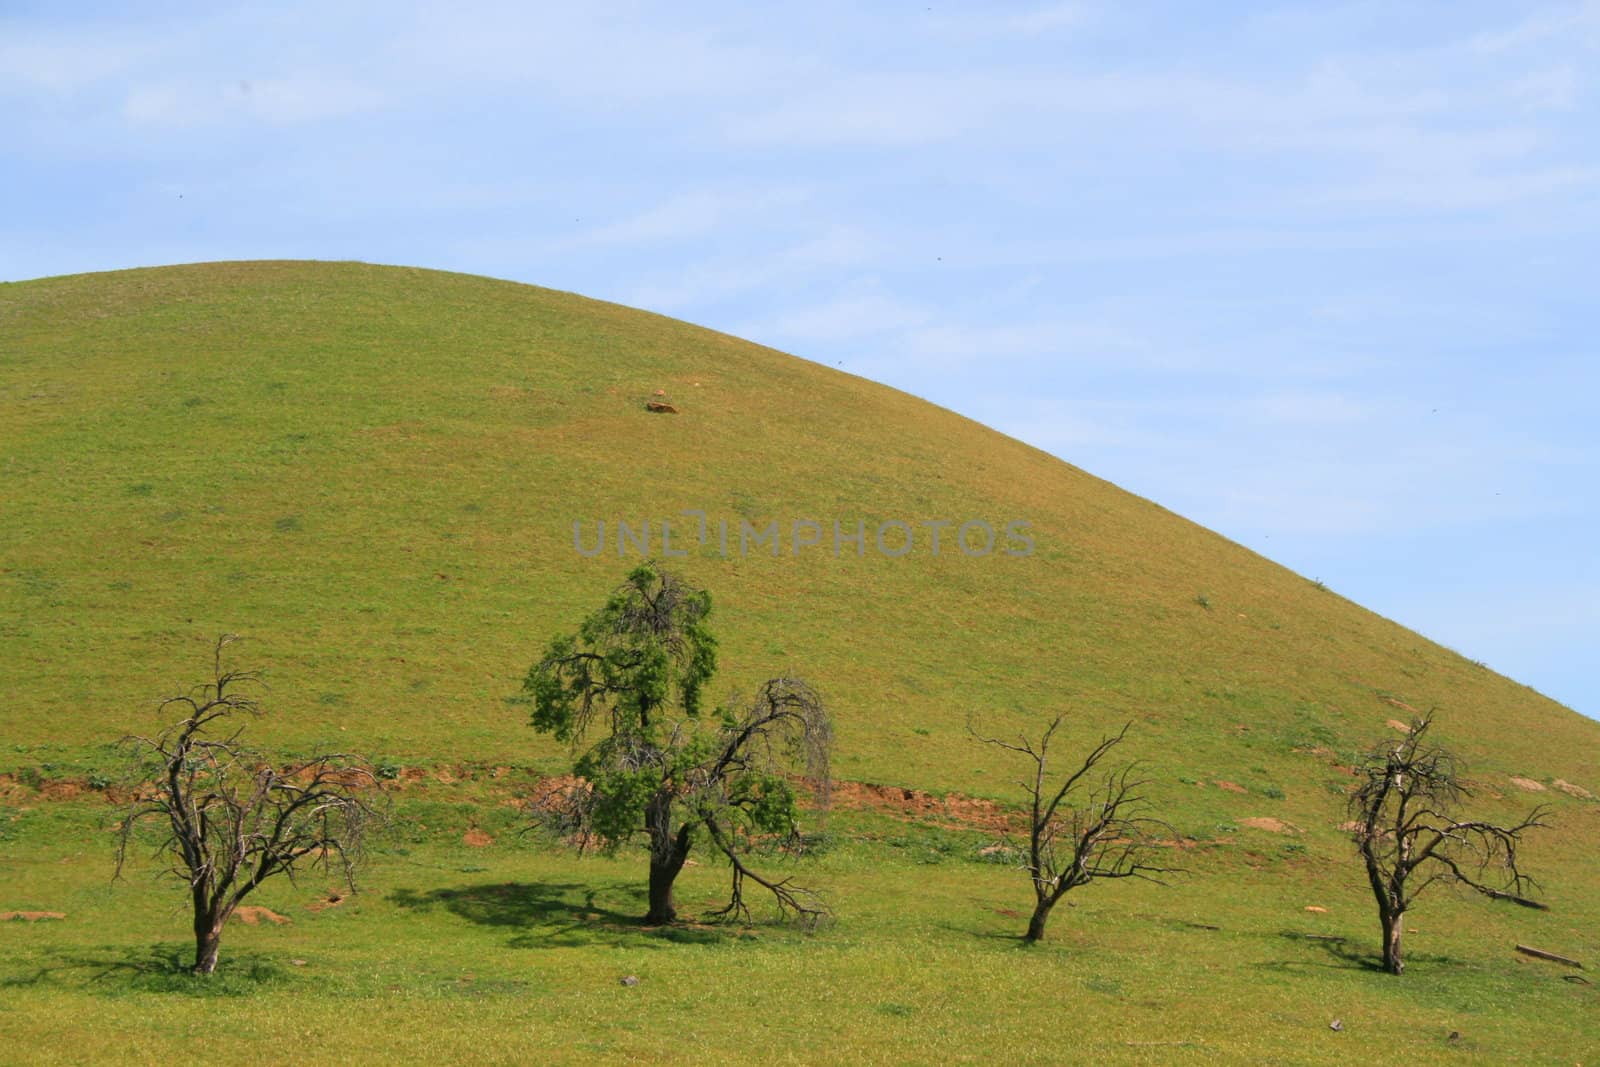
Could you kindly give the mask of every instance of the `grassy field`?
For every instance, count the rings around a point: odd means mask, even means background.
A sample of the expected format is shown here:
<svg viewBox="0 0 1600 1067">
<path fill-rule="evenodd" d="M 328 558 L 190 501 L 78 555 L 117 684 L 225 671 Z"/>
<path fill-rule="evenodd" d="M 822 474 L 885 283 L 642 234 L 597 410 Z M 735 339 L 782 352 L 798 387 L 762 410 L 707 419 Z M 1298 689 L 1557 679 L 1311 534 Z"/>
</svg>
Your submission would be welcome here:
<svg viewBox="0 0 1600 1067">
<path fill-rule="evenodd" d="M 482 1058 L 873 1061 L 1331 1062 L 1413 1053 L 1418 1061 L 1600 1062 L 1598 990 L 1510 952 L 1517 941 L 1600 959 L 1600 805 L 1557 784 L 1600 792 L 1600 725 L 1189 522 L 1054 458 L 899 392 L 684 323 L 546 290 L 466 276 L 352 264 L 242 262 L 0 284 L 0 910 L 61 911 L 66 920 L 0 923 L 0 1034 L 19 1061 L 158 1060 L 198 1035 L 230 1061 L 300 1040 L 310 1059 Z M 804 878 L 828 889 L 839 919 L 813 936 L 775 926 L 640 931 L 640 860 L 576 860 L 516 836 L 515 796 L 538 775 L 563 769 L 564 751 L 528 728 L 517 683 L 547 639 L 597 605 L 638 555 L 576 553 L 572 525 L 674 519 L 674 544 L 695 525 L 685 509 L 707 512 L 714 536 L 675 564 L 713 592 L 724 658 L 715 697 L 792 669 L 823 688 L 837 717 L 840 778 L 1016 802 L 1015 766 L 967 738 L 969 714 L 997 733 L 1069 715 L 1065 744 L 1082 744 L 1127 721 L 1165 815 L 1197 843 L 1172 886 L 1089 887 L 1039 951 L 1018 948 L 1027 883 L 977 852 L 994 837 L 954 816 L 910 819 L 892 807 L 834 813 L 829 851 L 804 863 Z M 406 834 L 381 846 L 359 897 L 313 913 L 325 885 L 273 886 L 257 902 L 294 920 L 231 930 L 219 979 L 203 988 L 169 969 L 185 928 L 175 891 L 138 872 L 112 887 L 104 783 L 117 774 L 116 737 L 157 726 L 156 699 L 203 677 L 209 643 L 223 630 L 246 634 L 242 665 L 265 667 L 272 688 L 253 740 L 285 752 L 352 749 L 426 776 L 400 794 Z M 1527 850 L 1553 910 L 1539 914 L 1442 894 L 1413 915 L 1408 975 L 1397 981 L 1369 970 L 1378 931 L 1339 824 L 1349 761 L 1401 721 L 1429 708 L 1467 760 L 1485 812 L 1508 816 L 1546 800 L 1557 823 Z M 1032 556 L 931 554 L 926 529 L 904 558 L 879 555 L 869 533 L 882 521 L 1029 522 Z M 822 524 L 823 547 L 723 559 L 714 545 L 716 520 Z M 866 554 L 831 553 L 832 522 L 869 524 Z M 688 872 L 690 910 L 726 887 L 711 863 Z M 495 839 L 486 849 L 461 843 L 471 825 Z M 678 414 L 644 411 L 660 389 Z"/>
</svg>

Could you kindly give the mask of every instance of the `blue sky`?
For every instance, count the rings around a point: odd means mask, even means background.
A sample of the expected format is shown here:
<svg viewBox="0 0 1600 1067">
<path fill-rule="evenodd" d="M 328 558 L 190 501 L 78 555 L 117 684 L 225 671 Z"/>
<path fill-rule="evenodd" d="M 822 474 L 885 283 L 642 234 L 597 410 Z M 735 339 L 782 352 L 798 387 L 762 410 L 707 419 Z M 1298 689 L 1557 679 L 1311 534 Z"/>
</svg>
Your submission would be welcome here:
<svg viewBox="0 0 1600 1067">
<path fill-rule="evenodd" d="M 276 3 L 271 12 L 185 4 L 100 5 L 0 2 L 0 279 L 210 259 L 333 258 L 414 264 L 512 278 L 658 310 L 889 383 L 993 425 L 1188 516 L 1591 715 L 1600 715 L 1600 571 L 1594 563 L 1600 477 L 1600 3 L 625 5 Z"/>
</svg>

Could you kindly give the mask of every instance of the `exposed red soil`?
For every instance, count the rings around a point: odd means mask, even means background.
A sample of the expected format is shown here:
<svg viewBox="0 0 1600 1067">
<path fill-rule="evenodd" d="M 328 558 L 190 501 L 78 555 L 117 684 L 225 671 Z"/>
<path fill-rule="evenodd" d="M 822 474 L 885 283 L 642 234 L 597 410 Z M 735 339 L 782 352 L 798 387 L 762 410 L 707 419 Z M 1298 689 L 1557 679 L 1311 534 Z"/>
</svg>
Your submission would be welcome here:
<svg viewBox="0 0 1600 1067">
<path fill-rule="evenodd" d="M 1218 780 L 1213 783 L 1218 787 L 1229 792 L 1241 794 L 1247 794 L 1249 789 L 1229 780 Z"/>
<path fill-rule="evenodd" d="M 1016 823 L 1018 817 L 994 801 L 952 793 L 941 796 L 909 788 L 838 780 L 831 785 L 831 803 L 835 806 L 851 810 L 872 810 L 919 820 L 942 819 L 961 827 L 1003 830 Z"/>
<path fill-rule="evenodd" d="M 275 925 L 283 925 L 292 922 L 289 918 L 279 914 L 266 907 L 246 906 L 237 907 L 231 917 L 247 925 L 258 925 L 263 919 Z"/>
<path fill-rule="evenodd" d="M 479 828 L 474 827 L 468 830 L 462 837 L 463 843 L 473 848 L 484 848 L 493 844 L 493 837 Z"/>
<path fill-rule="evenodd" d="M 306 906 L 308 910 L 316 912 L 339 906 L 345 901 L 346 896 L 335 890 L 330 890 L 326 896 L 322 899 L 311 903 Z"/>
</svg>

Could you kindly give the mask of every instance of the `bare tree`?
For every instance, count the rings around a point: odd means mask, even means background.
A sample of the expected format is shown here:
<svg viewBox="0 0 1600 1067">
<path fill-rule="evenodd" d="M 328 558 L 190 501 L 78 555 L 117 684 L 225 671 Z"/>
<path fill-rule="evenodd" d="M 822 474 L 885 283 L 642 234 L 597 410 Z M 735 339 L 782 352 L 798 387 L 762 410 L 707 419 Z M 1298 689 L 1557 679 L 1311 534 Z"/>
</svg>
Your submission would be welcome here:
<svg viewBox="0 0 1600 1067">
<path fill-rule="evenodd" d="M 171 872 L 189 885 L 196 950 L 193 971 L 202 976 L 215 971 L 223 927 L 245 897 L 271 877 L 282 873 L 292 880 L 301 868 L 338 869 L 353 891 L 353 869 L 369 824 L 379 812 L 368 799 L 378 781 L 365 762 L 344 754 L 327 754 L 280 768 L 238 743 L 244 725 L 233 726 L 234 717 L 260 715 L 262 709 L 248 691 L 260 681 L 257 672 L 225 670 L 222 653 L 236 637 L 226 634 L 215 643 L 212 681 L 161 703 L 162 710 L 183 709 L 184 717 L 154 737 L 131 736 L 123 740 L 133 751 L 142 784 L 138 797 L 118 824 L 116 871 L 120 877 L 137 827 L 151 819 L 161 828 L 156 854 L 171 861 Z M 226 737 L 212 734 L 230 728 Z"/>
<path fill-rule="evenodd" d="M 714 757 L 689 777 L 691 799 L 715 845 L 731 864 L 732 882 L 728 906 L 713 914 L 749 919 L 750 914 L 742 893 L 746 878 L 768 891 L 781 913 L 811 925 L 828 916 L 828 909 L 816 892 L 794 884 L 790 878 L 770 880 L 750 869 L 741 858 L 742 847 L 762 833 L 777 835 L 781 846 L 793 848 L 800 842 L 793 794 L 783 773 L 786 767 L 802 766 L 819 808 L 826 810 L 829 802 L 832 729 L 823 701 L 813 688 L 800 679 L 782 677 L 766 681 L 741 718 L 725 716 Z"/>
<path fill-rule="evenodd" d="M 1078 762 L 1077 769 L 1057 781 L 1050 772 L 1050 744 L 1063 719 L 1058 715 L 1036 743 L 1023 734 L 1014 742 L 978 735 L 969 723 L 969 730 L 977 741 L 1026 756 L 1032 764 L 1032 774 L 1021 783 L 1029 797 L 1029 846 L 1024 869 L 1030 877 L 1036 902 L 1023 940 L 1032 944 L 1042 939 L 1050 912 L 1068 892 L 1098 879 L 1138 878 L 1159 883 L 1161 874 L 1179 873 L 1181 869 L 1154 862 L 1160 840 L 1177 836 L 1168 824 L 1147 814 L 1148 804 L 1141 791 L 1147 782 L 1133 778 L 1136 763 L 1108 773 L 1094 785 L 1088 785 L 1101 761 L 1125 739 L 1130 724 L 1100 742 Z M 1087 786 L 1081 801 L 1075 798 Z"/>
<path fill-rule="evenodd" d="M 1377 746 L 1355 770 L 1362 780 L 1349 800 L 1353 839 L 1363 860 L 1379 913 L 1383 939 L 1383 970 L 1399 976 L 1404 968 L 1402 945 L 1404 916 L 1420 894 L 1438 882 L 1467 887 L 1488 897 L 1542 910 L 1547 907 L 1525 896 L 1536 884 L 1519 869 L 1518 845 L 1526 831 L 1547 825 L 1545 807 L 1536 807 L 1522 822 L 1508 826 L 1458 817 L 1461 802 L 1472 795 L 1462 781 L 1463 767 L 1450 751 L 1426 741 L 1432 722 L 1431 714 L 1413 721 L 1407 737 Z"/>
</svg>

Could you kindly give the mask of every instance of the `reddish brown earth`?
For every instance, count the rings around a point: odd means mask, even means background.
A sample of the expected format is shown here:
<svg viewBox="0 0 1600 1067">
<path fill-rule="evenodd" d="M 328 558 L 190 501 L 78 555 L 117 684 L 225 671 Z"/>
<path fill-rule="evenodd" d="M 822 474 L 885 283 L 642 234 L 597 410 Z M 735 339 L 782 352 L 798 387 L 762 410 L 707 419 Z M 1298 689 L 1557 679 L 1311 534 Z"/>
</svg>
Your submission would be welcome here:
<svg viewBox="0 0 1600 1067">
<path fill-rule="evenodd" d="M 234 912 L 231 918 L 248 925 L 258 925 L 263 919 L 275 925 L 287 924 L 291 922 L 289 918 L 279 914 L 266 907 L 240 906 Z"/>
</svg>

